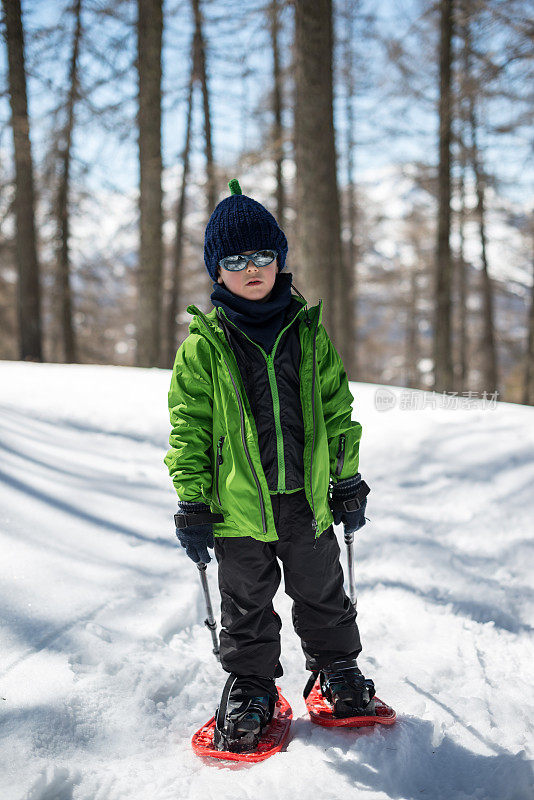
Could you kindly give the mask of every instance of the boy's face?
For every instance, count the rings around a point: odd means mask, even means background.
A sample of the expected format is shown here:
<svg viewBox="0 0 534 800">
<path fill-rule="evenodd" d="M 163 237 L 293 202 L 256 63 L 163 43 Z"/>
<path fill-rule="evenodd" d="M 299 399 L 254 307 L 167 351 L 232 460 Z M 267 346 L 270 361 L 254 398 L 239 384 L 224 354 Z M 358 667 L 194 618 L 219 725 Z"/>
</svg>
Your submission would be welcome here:
<svg viewBox="0 0 534 800">
<path fill-rule="evenodd" d="M 224 285 L 234 294 L 238 296 L 253 300 L 261 300 L 267 297 L 274 285 L 278 268 L 278 259 L 275 259 L 272 263 L 264 267 L 257 267 L 251 259 L 242 271 L 231 271 L 218 267 L 219 276 L 217 282 Z M 250 255 L 254 253 L 254 249 L 239 253 L 243 255 Z M 251 281 L 257 281 L 252 284 Z"/>
</svg>

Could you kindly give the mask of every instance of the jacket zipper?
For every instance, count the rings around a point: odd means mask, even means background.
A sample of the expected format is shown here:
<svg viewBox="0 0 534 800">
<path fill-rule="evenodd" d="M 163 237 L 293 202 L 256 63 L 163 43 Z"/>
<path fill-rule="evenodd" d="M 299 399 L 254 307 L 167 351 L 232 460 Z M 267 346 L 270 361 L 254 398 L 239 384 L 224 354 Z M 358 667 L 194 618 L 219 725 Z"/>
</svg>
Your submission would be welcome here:
<svg viewBox="0 0 534 800">
<path fill-rule="evenodd" d="M 345 451 L 345 434 L 340 434 L 339 441 L 339 449 L 337 455 L 337 463 L 335 473 L 336 476 L 339 476 L 341 474 L 343 467 Z"/>
<path fill-rule="evenodd" d="M 241 399 L 230 368 L 225 356 L 221 353 L 223 359 L 226 365 L 237 397 L 240 414 L 242 443 L 252 472 L 257 486 L 260 503 L 260 507 L 262 518 L 263 532 L 267 533 L 262 491 L 261 487 L 246 444 L 244 425 L 244 414 Z M 313 460 L 315 437 L 315 410 L 314 393 L 316 358 L 316 339 L 318 331 L 318 322 L 314 332 L 313 351 L 312 393 L 312 410 L 313 424 L 312 447 L 310 469 L 310 492 L 312 503 L 312 527 L 315 539 L 317 539 L 317 532 L 318 524 L 315 515 L 315 510 L 313 496 Z M 306 308 L 306 322 L 309 329 L 311 326 L 311 322 Z M 201 320 L 209 333 L 209 328 L 207 324 L 201 316 Z M 318 321 L 320 317 L 320 308 L 319 310 Z"/>
<path fill-rule="evenodd" d="M 223 358 L 227 367 L 237 396 L 240 413 L 241 427 L 241 432 L 242 440 L 246 455 L 256 483 L 259 497 L 261 514 L 262 518 L 263 533 L 267 534 L 267 530 L 261 486 L 252 462 L 246 442 L 244 420 L 244 414 L 241 400 L 238 389 L 228 364 L 223 354 Z"/>
<path fill-rule="evenodd" d="M 318 320 L 315 330 L 313 344 L 313 361 L 312 384 L 312 410 L 313 426 L 312 445 L 310 469 L 310 491 L 312 503 L 312 512 L 313 516 L 312 523 L 312 528 L 314 532 L 314 538 L 317 539 L 317 531 L 318 525 L 315 514 L 313 495 L 313 460 L 315 436 L 315 402 L 314 393 L 316 358 L 316 340 L 318 329 L 320 314 L 320 308 L 317 320 Z"/>
<path fill-rule="evenodd" d="M 227 367 L 237 397 L 240 414 L 241 432 L 242 441 L 245 452 L 252 472 L 256 483 L 260 503 L 260 507 L 262 519 L 263 533 L 266 534 L 267 530 L 262 492 L 260 484 L 250 456 L 248 448 L 246 444 L 244 420 L 244 415 L 241 398 L 238 389 L 236 385 L 229 365 L 223 352 L 221 352 L 222 357 Z M 209 331 L 209 329 L 206 322 L 201 318 L 204 325 Z"/>
<path fill-rule="evenodd" d="M 313 460 L 315 437 L 315 404 L 314 391 L 316 367 L 316 340 L 318 331 L 318 327 L 320 315 L 320 310 L 319 308 L 318 321 L 315 328 L 313 344 L 313 360 L 312 383 L 312 410 L 313 426 L 312 445 L 310 469 L 310 493 L 312 504 L 312 512 L 313 516 L 312 523 L 312 529 L 314 532 L 314 538 L 317 539 L 317 535 L 318 523 L 316 519 L 313 495 Z M 306 311 L 306 322 L 309 329 L 311 326 L 311 322 Z M 238 397 L 241 410 L 241 404 L 239 396 Z"/>
<path fill-rule="evenodd" d="M 274 366 L 274 354 L 269 354 L 263 353 L 266 359 L 267 365 L 267 370 L 271 393 L 273 400 L 273 412 L 277 444 L 277 456 L 278 491 L 283 491 L 285 488 L 285 471 L 284 448 L 283 438 L 280 417 L 280 404 Z M 278 447 L 278 442 L 281 442 L 281 448 Z M 276 350 L 276 343 L 274 350 Z"/>
<path fill-rule="evenodd" d="M 220 436 L 218 443 L 217 449 L 216 466 L 216 489 L 217 499 L 220 507 L 222 508 L 219 491 L 219 467 L 223 462 L 222 452 L 222 448 L 225 436 Z"/>
<path fill-rule="evenodd" d="M 278 343 L 286 331 L 294 322 L 300 311 L 300 309 L 293 318 L 278 334 L 270 354 L 266 354 L 264 350 L 259 344 L 255 342 L 242 331 L 224 314 L 225 320 L 239 331 L 253 344 L 260 350 L 266 361 L 268 378 L 273 402 L 273 413 L 275 424 L 277 458 L 278 488 L 280 492 L 285 485 L 285 466 L 283 450 L 284 445 L 280 420 L 280 406 L 274 368 L 274 360 Z M 281 441 L 281 448 L 277 445 Z"/>
</svg>

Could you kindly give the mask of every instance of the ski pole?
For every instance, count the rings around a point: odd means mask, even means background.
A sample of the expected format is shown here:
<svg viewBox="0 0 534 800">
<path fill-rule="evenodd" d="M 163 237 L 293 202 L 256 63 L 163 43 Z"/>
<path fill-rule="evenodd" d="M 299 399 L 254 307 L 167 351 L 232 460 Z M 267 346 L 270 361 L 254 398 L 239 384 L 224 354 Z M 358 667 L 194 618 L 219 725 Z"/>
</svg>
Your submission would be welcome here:
<svg viewBox="0 0 534 800">
<path fill-rule="evenodd" d="M 349 584 L 349 597 L 355 609 L 357 604 L 354 576 L 354 564 L 353 551 L 354 533 L 344 533 L 344 539 L 347 549 L 348 570 Z"/>
<path fill-rule="evenodd" d="M 200 576 L 206 604 L 207 616 L 204 623 L 211 632 L 213 647 L 213 652 L 218 661 L 220 661 L 220 657 L 218 640 L 216 632 L 216 623 L 214 618 L 206 572 L 207 564 L 203 562 L 198 562 L 197 565 Z"/>
</svg>

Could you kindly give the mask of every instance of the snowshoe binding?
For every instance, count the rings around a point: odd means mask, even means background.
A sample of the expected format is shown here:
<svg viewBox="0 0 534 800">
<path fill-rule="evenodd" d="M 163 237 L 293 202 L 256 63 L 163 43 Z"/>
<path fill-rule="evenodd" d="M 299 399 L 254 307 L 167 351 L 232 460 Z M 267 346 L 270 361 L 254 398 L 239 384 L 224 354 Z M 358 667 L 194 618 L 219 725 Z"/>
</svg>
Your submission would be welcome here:
<svg viewBox="0 0 534 800">
<path fill-rule="evenodd" d="M 217 750 L 238 753 L 254 751 L 258 746 L 261 737 L 271 722 L 278 697 L 278 691 L 273 680 L 254 676 L 246 677 L 231 674 L 224 688 L 220 703 L 215 716 L 215 727 L 213 735 L 213 745 Z"/>
<path fill-rule="evenodd" d="M 243 761 L 251 763 L 262 761 L 279 752 L 283 748 L 289 733 L 292 719 L 292 709 L 279 688 L 269 681 L 267 687 L 273 696 L 274 710 L 271 720 L 257 742 L 253 749 L 243 749 L 256 741 L 258 722 L 254 718 L 254 714 L 263 719 L 265 704 L 263 700 L 258 702 L 257 697 L 265 697 L 266 689 L 256 684 L 254 690 L 245 696 L 251 701 L 247 706 L 247 699 L 240 704 L 245 706 L 245 712 L 240 714 L 241 720 L 236 720 L 230 708 L 231 721 L 235 726 L 231 729 L 223 724 L 227 716 L 225 694 L 231 692 L 236 675 L 229 677 L 219 708 L 216 713 L 220 721 L 218 726 L 215 716 L 210 718 L 193 736 L 191 741 L 194 752 L 199 756 L 234 761 Z M 274 704 L 275 690 L 279 696 Z M 234 747 L 236 751 L 220 748 Z M 270 713 L 270 700 L 267 705 Z M 260 729 L 264 727 L 262 723 Z"/>
<path fill-rule="evenodd" d="M 354 658 L 338 659 L 319 671 L 312 672 L 303 693 L 307 709 L 313 723 L 327 727 L 361 727 L 372 726 L 378 723 L 391 726 L 396 720 L 396 712 L 376 696 L 373 681 L 364 677 L 358 667 Z"/>
<path fill-rule="evenodd" d="M 334 717 L 341 718 L 360 716 L 375 716 L 375 688 L 373 680 L 364 677 L 357 665 L 355 658 L 336 659 L 320 671 L 320 686 L 323 697 L 331 704 Z"/>
</svg>

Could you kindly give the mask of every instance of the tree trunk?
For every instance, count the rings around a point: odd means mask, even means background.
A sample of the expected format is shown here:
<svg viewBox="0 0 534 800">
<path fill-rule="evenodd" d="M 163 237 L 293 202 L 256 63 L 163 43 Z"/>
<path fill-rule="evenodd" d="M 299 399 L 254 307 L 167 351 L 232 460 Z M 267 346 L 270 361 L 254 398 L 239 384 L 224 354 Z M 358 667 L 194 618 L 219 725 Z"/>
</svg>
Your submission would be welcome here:
<svg viewBox="0 0 534 800">
<path fill-rule="evenodd" d="M 57 252 L 57 277 L 60 311 L 60 328 L 62 333 L 64 360 L 67 364 L 77 362 L 75 336 L 72 315 L 72 302 L 70 272 L 70 257 L 69 248 L 70 220 L 68 204 L 70 176 L 71 152 L 75 105 L 79 95 L 78 74 L 78 58 L 81 35 L 81 0 L 77 0 L 74 7 L 75 27 L 69 75 L 69 93 L 67 105 L 67 118 L 63 136 L 63 146 L 59 152 L 60 171 L 57 202 L 58 239 Z"/>
<path fill-rule="evenodd" d="M 296 56 L 295 99 L 295 146 L 298 248 L 300 265 L 306 278 L 306 295 L 309 302 L 316 302 L 320 298 L 324 300 L 323 320 L 333 337 L 337 339 L 331 323 L 345 323 L 339 317 L 334 286 L 339 283 L 342 269 L 339 201 L 337 184 L 333 110 L 332 62 L 333 49 L 332 0 L 320 0 L 310 3 L 305 0 L 295 0 L 295 52 Z"/>
<path fill-rule="evenodd" d="M 498 390 L 498 377 L 494 319 L 494 306 L 493 289 L 488 269 L 487 254 L 487 241 L 485 225 L 485 195 L 484 182 L 477 144 L 477 123 L 474 105 L 474 98 L 471 99 L 470 116 L 472 152 L 472 166 L 475 177 L 479 231 L 481 247 L 482 279 L 483 313 L 482 357 L 483 361 L 483 389 L 491 393 Z"/>
<path fill-rule="evenodd" d="M 19 332 L 19 355 L 21 360 L 42 361 L 42 334 L 40 304 L 40 287 L 34 215 L 35 200 L 33 171 L 29 130 L 24 52 L 24 41 L 20 0 L 2 0 L 6 29 L 11 117 L 14 144 L 15 178 L 16 255 L 18 272 L 17 309 Z"/>
<path fill-rule="evenodd" d="M 453 0 L 441 0 L 440 86 L 439 111 L 439 158 L 438 181 L 438 211 L 435 300 L 434 345 L 434 391 L 450 391 L 453 384 L 451 325 L 451 295 L 452 269 L 450 245 L 451 159 L 451 124 L 452 120 L 451 83 L 451 76 L 453 21 Z"/>
<path fill-rule="evenodd" d="M 199 78 L 201 83 L 203 101 L 204 123 L 205 149 L 207 181 L 207 192 L 208 216 L 211 214 L 216 204 L 217 195 L 211 135 L 210 106 L 207 80 L 206 61 L 206 51 L 203 33 L 203 23 L 200 5 L 200 0 L 192 0 L 192 5 L 195 24 L 195 34 L 198 57 Z"/>
<path fill-rule="evenodd" d="M 410 270 L 409 280 L 410 286 L 407 311 L 406 328 L 406 337 L 405 344 L 406 348 L 405 355 L 406 370 L 405 375 L 405 386 L 413 388 L 418 388 L 418 363 L 419 359 L 418 346 L 418 294 L 417 269 L 414 264 Z"/>
<path fill-rule="evenodd" d="M 528 323 L 528 332 L 526 354 L 525 371 L 523 397 L 523 403 L 526 404 L 534 405 L 534 257 L 533 260 L 533 272 L 532 276 L 533 280 L 531 291 L 530 305 Z M 533 243 L 533 257 L 534 255 L 534 223 L 532 227 Z"/>
<path fill-rule="evenodd" d="M 168 368 L 172 368 L 176 352 L 176 334 L 177 330 L 176 317 L 180 292 L 180 278 L 182 270 L 183 244 L 183 228 L 185 208 L 185 197 L 187 181 L 189 173 L 189 165 L 192 119 L 194 82 L 198 55 L 195 38 L 193 38 L 191 57 L 191 69 L 188 93 L 185 141 L 182 159 L 182 178 L 176 214 L 176 228 L 172 268 L 170 294 L 167 321 L 167 333 L 166 340 L 167 346 L 166 363 Z"/>
<path fill-rule="evenodd" d="M 495 317 L 493 287 L 488 267 L 487 254 L 487 240 L 485 222 L 485 198 L 484 187 L 479 181 L 480 176 L 477 176 L 477 192 L 479 220 L 479 232 L 481 244 L 481 250 L 483 286 L 483 347 L 485 367 L 484 368 L 485 384 L 483 388 L 490 392 L 498 391 L 498 377 L 497 354 L 495 335 Z"/>
<path fill-rule="evenodd" d="M 465 259 L 465 226 L 467 214 L 465 186 L 468 164 L 468 144 L 469 96 L 471 89 L 471 69 L 468 42 L 469 4 L 464 0 L 459 0 L 457 12 L 458 16 L 458 25 L 463 52 L 463 62 L 458 71 L 456 98 L 457 115 L 459 120 L 458 145 L 459 151 L 459 183 L 458 187 L 459 201 L 458 223 L 459 249 L 456 268 L 458 299 L 457 330 L 457 345 L 455 363 L 455 376 L 458 392 L 468 391 L 468 338 L 467 315 L 468 287 L 468 269 Z"/>
<path fill-rule="evenodd" d="M 358 253 L 354 242 L 355 238 L 357 219 L 356 193 L 354 177 L 354 154 L 355 150 L 354 133 L 353 103 L 355 94 L 354 78 L 353 35 L 355 8 L 359 8 L 359 3 L 354 4 L 354 0 L 346 0 L 344 22 L 346 34 L 344 40 L 344 60 L 342 72 L 345 89 L 345 110 L 347 130 L 345 159 L 346 163 L 346 206 L 345 221 L 349 232 L 343 255 L 342 278 L 342 287 L 340 293 L 340 321 L 343 326 L 337 330 L 341 346 L 341 354 L 347 374 L 358 377 L 358 306 L 357 275 Z"/>
<path fill-rule="evenodd" d="M 273 93 L 272 98 L 274 119 L 272 133 L 273 156 L 275 165 L 276 189 L 276 216 L 279 226 L 284 230 L 285 198 L 282 169 L 284 153 L 283 148 L 282 105 L 282 85 L 278 39 L 279 35 L 279 24 L 280 0 L 272 0 L 269 10 L 271 42 L 273 55 Z"/>
<path fill-rule="evenodd" d="M 459 391 L 467 390 L 468 378 L 467 355 L 468 341 L 467 318 L 468 276 L 465 258 L 465 222 L 466 214 L 465 197 L 466 149 L 463 138 L 460 144 L 460 181 L 459 185 L 460 207 L 458 218 L 459 234 L 460 243 L 457 264 L 458 308 L 458 320 L 457 379 Z"/>
<path fill-rule="evenodd" d="M 138 0 L 138 58 L 139 104 L 138 117 L 140 172 L 140 244 L 138 294 L 137 356 L 137 366 L 149 367 L 157 365 L 160 353 L 162 252 L 162 198 L 161 175 L 162 169 L 161 146 L 161 77 L 162 15 L 162 0 Z"/>
</svg>

